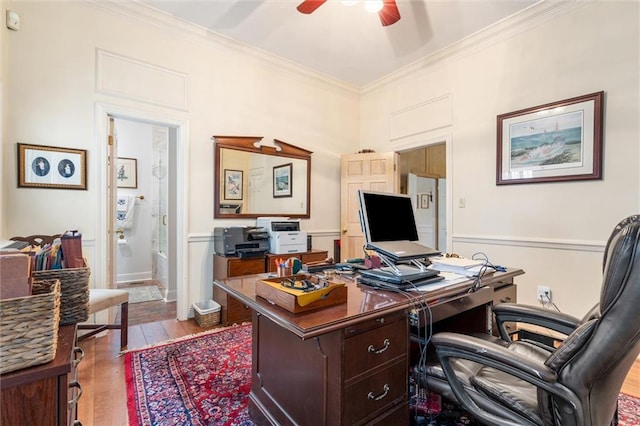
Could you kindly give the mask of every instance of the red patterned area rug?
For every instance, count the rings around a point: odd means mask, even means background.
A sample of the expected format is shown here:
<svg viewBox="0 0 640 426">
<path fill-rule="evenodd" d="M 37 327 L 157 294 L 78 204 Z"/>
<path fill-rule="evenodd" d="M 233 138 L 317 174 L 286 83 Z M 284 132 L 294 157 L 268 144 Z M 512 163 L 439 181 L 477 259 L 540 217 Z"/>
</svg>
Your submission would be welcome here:
<svg viewBox="0 0 640 426">
<path fill-rule="evenodd" d="M 618 400 L 618 418 L 620 426 L 640 426 L 640 398 L 635 398 L 620 392 Z"/>
<path fill-rule="evenodd" d="M 247 406 L 251 383 L 251 324 L 206 332 L 144 349 L 133 350 L 125 354 L 125 371 L 129 425 L 191 425 L 242 426 L 253 425 L 248 415 Z"/>
<path fill-rule="evenodd" d="M 125 370 L 129 424 L 144 426 L 158 425 L 235 426 L 250 426 L 254 424 L 249 417 L 247 407 L 251 383 L 251 323 L 207 332 L 147 348 L 129 351 L 125 355 Z M 619 400 L 619 426 L 640 426 L 640 399 L 620 393 Z M 437 425 L 470 425 L 476 423 L 461 412 L 445 420 L 437 421 Z"/>
</svg>

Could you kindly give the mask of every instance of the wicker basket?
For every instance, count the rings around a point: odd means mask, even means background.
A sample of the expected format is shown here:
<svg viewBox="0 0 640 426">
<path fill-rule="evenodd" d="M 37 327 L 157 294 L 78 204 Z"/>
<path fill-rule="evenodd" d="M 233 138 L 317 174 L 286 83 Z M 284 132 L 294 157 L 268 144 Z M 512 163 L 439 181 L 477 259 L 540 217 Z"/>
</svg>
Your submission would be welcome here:
<svg viewBox="0 0 640 426">
<path fill-rule="evenodd" d="M 200 327 L 211 327 L 220 323 L 220 316 L 221 306 L 216 302 L 212 300 L 207 300 L 207 301 L 194 304 L 194 316 L 196 321 Z"/>
<path fill-rule="evenodd" d="M 89 316 L 88 312 L 89 306 L 89 280 L 91 272 L 89 267 L 86 266 L 82 268 L 74 268 L 50 270 L 33 271 L 34 280 L 49 280 L 56 279 L 60 280 L 61 299 L 60 304 L 60 325 L 76 324 L 77 323 L 87 321 Z"/>
<path fill-rule="evenodd" d="M 0 374 L 52 361 L 56 354 L 60 313 L 60 280 L 50 280 L 46 281 L 33 281 L 33 295 L 15 298 L 0 300 Z"/>
</svg>

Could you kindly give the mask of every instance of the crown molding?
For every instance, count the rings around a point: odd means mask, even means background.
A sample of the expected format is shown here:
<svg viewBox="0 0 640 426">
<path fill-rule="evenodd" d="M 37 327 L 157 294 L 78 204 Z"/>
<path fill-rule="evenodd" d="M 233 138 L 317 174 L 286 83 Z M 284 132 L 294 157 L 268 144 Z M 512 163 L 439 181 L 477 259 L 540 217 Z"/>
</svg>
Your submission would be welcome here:
<svg viewBox="0 0 640 426">
<path fill-rule="evenodd" d="M 178 18 L 166 12 L 156 9 L 137 0 L 117 1 L 91 0 L 84 0 L 85 3 L 109 13 L 116 14 L 132 20 L 155 26 L 165 30 L 174 32 L 179 35 L 197 42 L 205 43 L 214 48 L 221 48 L 228 49 L 251 60 L 258 60 L 265 64 L 294 77 L 307 79 L 313 82 L 324 84 L 356 94 L 360 93 L 359 88 L 327 75 L 303 66 L 276 55 L 238 41 L 206 28 Z"/>
<path fill-rule="evenodd" d="M 361 94 L 374 90 L 404 77 L 418 70 L 436 66 L 444 62 L 485 49 L 488 46 L 545 23 L 559 16 L 570 12 L 587 2 L 581 0 L 543 0 L 501 20 L 435 52 L 381 78 L 362 87 Z"/>
</svg>

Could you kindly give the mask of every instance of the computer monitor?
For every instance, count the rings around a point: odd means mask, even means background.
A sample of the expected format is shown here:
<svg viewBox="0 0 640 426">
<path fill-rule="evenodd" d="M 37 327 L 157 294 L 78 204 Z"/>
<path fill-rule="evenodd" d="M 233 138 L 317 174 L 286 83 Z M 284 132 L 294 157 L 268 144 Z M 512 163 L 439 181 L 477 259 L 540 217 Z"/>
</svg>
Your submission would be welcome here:
<svg viewBox="0 0 640 426">
<path fill-rule="evenodd" d="M 411 198 L 405 194 L 374 192 L 375 191 L 359 190 L 359 199 L 361 215 L 361 222 L 366 242 L 396 241 L 400 240 L 415 241 L 419 240 L 415 220 Z"/>
<path fill-rule="evenodd" d="M 358 196 L 360 207 L 360 218 L 367 248 L 372 249 L 387 256 L 394 261 L 420 258 L 441 254 L 437 250 L 420 244 L 416 225 L 411 197 L 405 194 L 377 192 L 366 190 L 358 190 Z"/>
</svg>

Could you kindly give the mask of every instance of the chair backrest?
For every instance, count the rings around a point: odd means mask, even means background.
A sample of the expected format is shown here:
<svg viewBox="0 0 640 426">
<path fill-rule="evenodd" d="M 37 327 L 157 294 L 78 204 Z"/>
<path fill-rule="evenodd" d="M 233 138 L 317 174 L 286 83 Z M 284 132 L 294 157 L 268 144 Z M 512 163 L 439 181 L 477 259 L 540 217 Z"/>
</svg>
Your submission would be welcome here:
<svg viewBox="0 0 640 426">
<path fill-rule="evenodd" d="M 30 243 L 33 247 L 42 246 L 48 244 L 52 244 L 55 239 L 60 237 L 60 234 L 48 235 L 44 235 L 36 234 L 25 237 L 15 236 L 10 238 L 10 240 L 17 241 L 22 241 Z"/>
<path fill-rule="evenodd" d="M 603 281 L 599 305 L 599 315 L 594 315 L 566 339 L 547 361 L 547 365 L 558 371 L 558 382 L 572 390 L 580 399 L 586 424 L 605 425 L 609 423 L 615 412 L 617 405 L 617 398 L 628 371 L 640 353 L 640 314 L 638 308 L 640 297 L 640 215 L 633 215 L 620 222 L 613 231 L 607 243 L 604 253 Z M 575 417 L 568 408 L 557 401 L 553 401 L 553 409 L 556 417 L 560 417 L 556 424 L 572 424 Z"/>
</svg>

